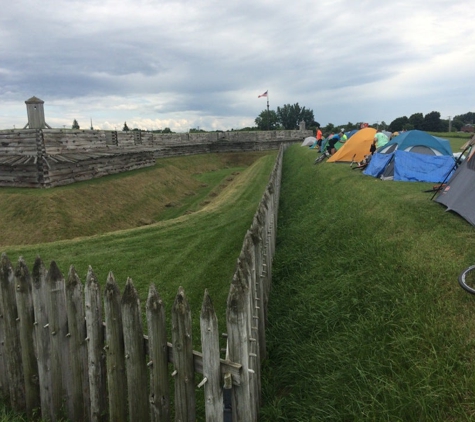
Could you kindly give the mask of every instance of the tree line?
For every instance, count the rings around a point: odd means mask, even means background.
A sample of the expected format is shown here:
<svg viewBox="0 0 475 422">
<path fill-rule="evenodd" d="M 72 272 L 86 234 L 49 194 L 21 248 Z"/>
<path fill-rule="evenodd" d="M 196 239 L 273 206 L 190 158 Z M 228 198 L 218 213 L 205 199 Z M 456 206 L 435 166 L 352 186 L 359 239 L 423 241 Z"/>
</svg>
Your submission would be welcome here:
<svg viewBox="0 0 475 422">
<path fill-rule="evenodd" d="M 439 132 L 460 131 L 462 127 L 468 124 L 475 124 L 475 113 L 471 112 L 454 116 L 453 119 L 442 119 L 440 112 L 433 111 L 424 115 L 423 113 L 415 113 L 408 117 L 402 116 L 395 119 L 389 124 L 383 121 L 370 124 L 367 122 L 348 122 L 344 124 L 336 125 L 330 123 L 320 129 L 326 134 L 337 131 L 342 127 L 347 131 L 360 129 L 362 124 L 367 124 L 372 127 L 393 132 L 407 130 L 421 130 L 433 132 Z M 321 125 L 315 120 L 313 110 L 301 106 L 297 103 L 293 104 L 286 104 L 276 110 L 263 110 L 255 119 L 256 127 L 246 127 L 238 130 L 243 131 L 266 130 L 295 130 L 299 128 L 300 122 L 304 121 L 306 129 L 314 130 Z M 152 130 L 152 132 L 161 133 L 173 133 L 169 127 L 164 129 Z M 190 133 L 207 132 L 199 127 L 190 129 Z M 71 129 L 80 129 L 79 124 L 75 118 Z M 130 130 L 126 122 L 124 122 L 123 131 L 128 131 Z M 134 128 L 133 131 L 137 131 L 141 129 Z"/>
<path fill-rule="evenodd" d="M 450 121 L 450 118 L 442 119 L 439 111 L 433 111 L 424 115 L 423 113 L 414 113 L 410 117 L 404 116 L 396 118 L 392 122 L 388 124 L 384 121 L 372 123 L 366 122 L 349 122 L 337 125 L 330 123 L 321 128 L 323 132 L 328 134 L 339 130 L 339 128 L 343 128 L 347 131 L 360 129 L 362 124 L 367 124 L 372 127 L 393 132 L 407 130 L 421 130 L 433 132 L 439 132 L 460 131 L 463 126 L 475 123 L 475 113 L 471 112 L 455 116 Z M 299 122 L 304 121 L 307 129 L 314 129 L 321 125 L 315 120 L 313 110 L 302 107 L 297 103 L 293 105 L 287 104 L 274 110 L 263 110 L 255 119 L 256 129 L 261 130 L 277 130 L 281 129 L 294 130 L 299 128 Z M 246 128 L 243 130 L 252 130 L 252 128 Z"/>
<path fill-rule="evenodd" d="M 436 111 L 433 111 L 425 115 L 422 113 L 414 113 L 409 117 L 405 116 L 399 117 L 392 121 L 389 126 L 389 130 L 393 132 L 395 131 L 408 130 L 421 130 L 433 132 L 449 132 L 449 128 L 453 131 L 460 131 L 462 127 L 468 124 L 473 124 L 475 120 L 475 113 L 471 112 L 454 116 L 453 119 L 448 118 L 446 119 L 441 119 L 440 113 Z"/>
</svg>

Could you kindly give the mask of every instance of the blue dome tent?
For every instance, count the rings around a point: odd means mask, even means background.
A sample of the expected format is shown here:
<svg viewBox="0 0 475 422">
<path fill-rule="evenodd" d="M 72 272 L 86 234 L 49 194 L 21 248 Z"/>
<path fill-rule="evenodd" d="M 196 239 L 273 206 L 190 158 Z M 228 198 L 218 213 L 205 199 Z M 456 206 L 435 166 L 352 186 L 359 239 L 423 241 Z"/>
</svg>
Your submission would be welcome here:
<svg viewBox="0 0 475 422">
<path fill-rule="evenodd" d="M 450 144 L 448 140 L 430 135 L 426 132 L 415 130 L 402 133 L 394 138 L 384 146 L 378 149 L 374 154 L 368 166 L 363 173 L 386 180 L 413 181 L 438 183 L 445 179 L 454 169 L 455 162 Z"/>
</svg>

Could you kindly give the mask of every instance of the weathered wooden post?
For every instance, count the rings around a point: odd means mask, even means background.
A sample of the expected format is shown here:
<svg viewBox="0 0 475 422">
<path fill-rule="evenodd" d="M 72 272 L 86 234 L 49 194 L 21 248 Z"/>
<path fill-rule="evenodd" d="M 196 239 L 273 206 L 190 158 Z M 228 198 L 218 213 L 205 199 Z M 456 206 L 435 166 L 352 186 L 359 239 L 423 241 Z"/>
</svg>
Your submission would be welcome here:
<svg viewBox="0 0 475 422">
<path fill-rule="evenodd" d="M 233 277 L 227 301 L 227 324 L 228 346 L 227 354 L 230 361 L 240 363 L 242 366 L 241 377 L 239 386 L 234 385 L 232 391 L 232 418 L 233 422 L 254 422 L 251 402 L 249 372 L 249 347 L 250 335 L 248 325 L 248 317 L 249 302 L 248 287 L 238 267 Z"/>
<path fill-rule="evenodd" d="M 170 390 L 168 374 L 168 349 L 166 331 L 166 327 L 165 310 L 163 302 L 157 291 L 153 283 L 150 287 L 146 307 L 149 345 L 150 369 L 151 386 L 150 391 L 151 418 L 152 422 L 168 422 L 170 419 Z"/>
<path fill-rule="evenodd" d="M 260 237 L 259 248 L 258 252 L 260 256 L 260 262 L 261 262 L 259 275 L 262 286 L 263 294 L 261 298 L 261 304 L 264 308 L 264 320 L 267 321 L 267 307 L 270 291 L 270 280 L 268 276 L 268 268 L 269 264 L 267 260 L 267 247 L 268 243 L 267 238 L 267 218 L 266 209 L 263 198 L 258 209 L 258 219 L 260 227 Z"/>
<path fill-rule="evenodd" d="M 259 213 L 256 213 L 251 228 L 251 236 L 253 243 L 253 248 L 255 268 L 256 286 L 256 293 L 258 305 L 257 313 L 258 319 L 257 318 L 259 338 L 259 355 L 261 360 L 265 359 L 267 354 L 266 345 L 266 338 L 265 334 L 266 324 L 266 315 L 265 311 L 266 307 L 265 292 L 264 283 L 262 275 L 263 268 L 262 265 L 262 227 L 259 216 Z"/>
<path fill-rule="evenodd" d="M 194 369 L 192 339 L 191 311 L 183 289 L 180 285 L 177 293 L 172 311 L 172 334 L 173 354 L 175 385 L 176 420 L 183 422 L 194 422 L 196 418 L 196 404 L 194 380 Z"/>
<path fill-rule="evenodd" d="M 38 369 L 38 365 L 35 354 L 34 341 L 34 312 L 32 298 L 32 282 L 30 274 L 24 260 L 20 256 L 15 272 L 16 300 L 19 318 L 19 323 L 21 350 L 25 386 L 26 408 L 28 417 L 33 417 L 35 411 L 41 407 Z"/>
<path fill-rule="evenodd" d="M 255 261 L 254 256 L 253 243 L 251 238 L 250 231 L 247 231 L 244 241 L 242 252 L 242 259 L 240 259 L 241 270 L 246 279 L 249 289 L 249 326 L 251 334 L 249 348 L 249 359 L 251 395 L 254 399 L 251 404 L 253 409 L 256 420 L 259 412 L 261 399 L 261 367 L 259 337 L 259 312 L 260 303 L 257 290 L 257 284 L 255 270 Z"/>
<path fill-rule="evenodd" d="M 122 311 L 126 369 L 130 420 L 137 421 L 146 422 L 150 420 L 150 408 L 148 398 L 148 377 L 142 325 L 142 317 L 140 309 L 140 304 L 137 292 L 130 278 L 126 281 L 126 286 L 122 297 L 121 306 Z"/>
<path fill-rule="evenodd" d="M 108 398 L 109 396 L 109 421 L 124 422 L 128 421 L 127 414 L 127 400 L 124 399 L 127 389 L 127 380 L 125 366 L 124 338 L 123 329 L 120 290 L 111 271 L 107 279 L 104 296 L 104 309 L 106 328 L 106 345 L 105 345 L 107 364 Z"/>
<path fill-rule="evenodd" d="M 48 317 L 46 303 L 46 293 L 47 287 L 46 283 L 47 271 L 41 258 L 37 257 L 33 266 L 32 275 L 33 284 L 32 293 L 35 320 L 34 324 L 35 330 L 35 344 L 37 353 L 41 406 L 41 415 L 44 420 L 54 420 L 53 414 L 53 391 L 51 375 L 51 341 L 48 329 Z"/>
<path fill-rule="evenodd" d="M 207 288 L 204 294 L 200 317 L 201 337 L 203 360 L 203 377 L 205 397 L 206 422 L 218 422 L 223 421 L 223 392 L 221 386 L 220 357 L 219 335 L 218 320 L 210 297 Z"/>
<path fill-rule="evenodd" d="M 9 389 L 8 375 L 6 367 L 5 344 L 5 333 L 4 316 L 2 294 L 2 289 L 0 286 L 0 393 L 7 404 L 10 400 Z"/>
<path fill-rule="evenodd" d="M 70 341 L 70 352 L 72 380 L 71 387 L 71 393 L 73 405 L 73 421 L 80 421 L 90 421 L 90 401 L 88 371 L 87 347 L 86 340 L 87 335 L 85 321 L 84 288 L 74 267 L 70 265 L 66 287 L 66 306 L 67 310 Z"/>
<path fill-rule="evenodd" d="M 85 294 L 85 307 L 87 338 L 88 354 L 89 383 L 91 402 L 91 421 L 103 421 L 107 420 L 107 409 L 106 370 L 106 364 L 104 350 L 104 332 L 102 312 L 102 304 L 100 288 L 97 278 L 90 266 L 86 277 Z"/>
<path fill-rule="evenodd" d="M 14 279 L 14 272 L 10 261 L 4 252 L 1 256 L 0 279 L 1 298 L 2 300 L 4 324 L 5 333 L 4 338 L 5 343 L 4 347 L 7 373 L 8 373 L 10 403 L 13 410 L 23 413 L 26 409 L 24 379 L 22 363 L 21 345 L 18 324 L 18 314 L 15 296 Z"/>
<path fill-rule="evenodd" d="M 72 401 L 69 391 L 71 383 L 70 377 L 71 373 L 69 358 L 69 344 L 67 314 L 66 308 L 65 285 L 65 280 L 55 261 L 52 261 L 49 268 L 46 279 L 46 308 L 48 316 L 48 328 L 51 340 L 51 370 L 53 409 L 53 417 L 58 418 L 64 416 L 64 406 L 66 403 L 66 414 L 71 418 Z"/>
</svg>

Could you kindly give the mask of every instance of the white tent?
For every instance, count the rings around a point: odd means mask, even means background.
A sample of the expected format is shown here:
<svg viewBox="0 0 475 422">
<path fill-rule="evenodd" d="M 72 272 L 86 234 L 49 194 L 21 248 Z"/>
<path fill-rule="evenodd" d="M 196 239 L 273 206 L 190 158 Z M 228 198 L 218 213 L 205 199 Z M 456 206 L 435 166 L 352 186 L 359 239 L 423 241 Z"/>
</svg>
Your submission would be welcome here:
<svg viewBox="0 0 475 422">
<path fill-rule="evenodd" d="M 302 146 L 311 146 L 316 142 L 316 138 L 314 137 L 306 137 L 301 145 Z"/>
</svg>

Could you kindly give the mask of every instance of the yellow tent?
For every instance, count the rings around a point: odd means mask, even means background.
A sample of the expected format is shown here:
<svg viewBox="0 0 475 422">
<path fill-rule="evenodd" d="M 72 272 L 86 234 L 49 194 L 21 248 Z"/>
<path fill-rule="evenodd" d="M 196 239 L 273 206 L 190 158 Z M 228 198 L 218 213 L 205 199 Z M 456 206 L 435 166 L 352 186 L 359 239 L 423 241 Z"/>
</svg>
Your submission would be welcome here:
<svg viewBox="0 0 475 422">
<path fill-rule="evenodd" d="M 355 162 L 363 160 L 365 155 L 370 154 L 370 148 L 376 132 L 376 129 L 367 127 L 360 130 L 350 137 L 336 153 L 327 160 L 327 162 Z"/>
</svg>

